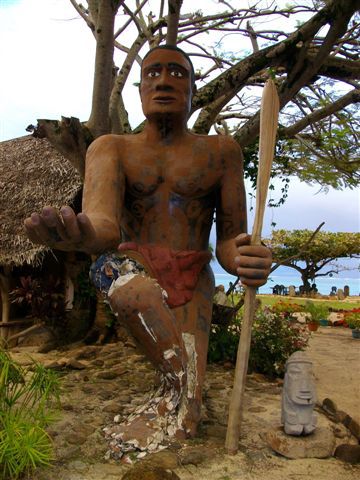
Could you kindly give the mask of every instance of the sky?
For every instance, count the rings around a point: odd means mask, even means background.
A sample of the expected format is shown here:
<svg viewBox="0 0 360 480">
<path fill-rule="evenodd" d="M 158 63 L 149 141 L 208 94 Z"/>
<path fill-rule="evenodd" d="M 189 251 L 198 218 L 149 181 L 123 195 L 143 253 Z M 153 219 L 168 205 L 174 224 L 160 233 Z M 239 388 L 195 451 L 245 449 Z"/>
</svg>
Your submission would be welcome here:
<svg viewBox="0 0 360 480">
<path fill-rule="evenodd" d="M 95 42 L 89 29 L 75 11 L 68 0 L 0 0 L 0 60 L 1 64 L 0 87 L 0 141 L 26 135 L 26 127 L 41 118 L 58 119 L 63 115 L 77 117 L 83 121 L 89 118 L 91 104 Z M 284 206 L 266 211 L 263 230 L 263 236 L 270 235 L 272 222 L 276 223 L 276 229 L 315 229 L 322 222 L 326 222 L 322 230 L 329 231 L 357 232 L 360 226 L 360 200 L 359 191 L 346 189 L 342 191 L 331 189 L 326 193 L 321 191 L 319 186 L 311 186 L 299 182 L 295 177 L 291 182 L 288 198 Z M 132 80 L 125 93 L 127 98 L 133 98 L 133 109 L 129 109 L 130 121 L 135 126 L 141 119 L 137 90 L 132 83 L 138 80 L 138 73 L 134 72 Z M 184 0 L 184 8 L 191 11 L 193 1 Z M 249 210 L 249 225 L 252 225 L 253 216 Z M 206 5 L 210 6 L 211 0 L 206 0 Z M 204 1 L 198 0 L 197 8 Z M 249 199 L 248 208 L 252 204 Z"/>
</svg>

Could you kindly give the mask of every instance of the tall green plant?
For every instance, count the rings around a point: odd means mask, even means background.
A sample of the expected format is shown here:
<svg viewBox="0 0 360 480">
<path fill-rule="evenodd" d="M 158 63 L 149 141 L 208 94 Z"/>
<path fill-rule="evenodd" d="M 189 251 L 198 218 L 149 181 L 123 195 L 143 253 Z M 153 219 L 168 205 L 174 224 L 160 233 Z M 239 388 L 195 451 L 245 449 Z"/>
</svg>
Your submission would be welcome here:
<svg viewBox="0 0 360 480">
<path fill-rule="evenodd" d="M 13 360 L 5 351 L 0 350 L 0 478 L 15 480 L 25 473 L 33 471 L 37 467 L 50 465 L 53 455 L 52 441 L 45 429 L 55 418 L 56 409 L 59 403 L 60 387 L 59 380 L 55 373 L 36 363 L 30 367 L 24 368 Z"/>
</svg>

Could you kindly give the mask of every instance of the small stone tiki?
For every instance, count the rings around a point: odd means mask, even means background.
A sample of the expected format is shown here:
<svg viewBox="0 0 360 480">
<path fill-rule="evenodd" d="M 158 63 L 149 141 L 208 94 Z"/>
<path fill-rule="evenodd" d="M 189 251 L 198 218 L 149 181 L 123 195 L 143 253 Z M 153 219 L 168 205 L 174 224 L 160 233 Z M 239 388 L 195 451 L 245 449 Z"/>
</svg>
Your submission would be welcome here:
<svg viewBox="0 0 360 480">
<path fill-rule="evenodd" d="M 282 405 L 281 420 L 286 434 L 298 436 L 301 435 L 307 435 L 311 433 L 315 430 L 317 419 L 313 412 L 316 401 L 316 392 L 313 378 L 312 367 L 312 363 L 305 353 L 301 351 L 297 351 L 290 356 L 286 363 L 286 370 L 282 398 Z"/>
</svg>

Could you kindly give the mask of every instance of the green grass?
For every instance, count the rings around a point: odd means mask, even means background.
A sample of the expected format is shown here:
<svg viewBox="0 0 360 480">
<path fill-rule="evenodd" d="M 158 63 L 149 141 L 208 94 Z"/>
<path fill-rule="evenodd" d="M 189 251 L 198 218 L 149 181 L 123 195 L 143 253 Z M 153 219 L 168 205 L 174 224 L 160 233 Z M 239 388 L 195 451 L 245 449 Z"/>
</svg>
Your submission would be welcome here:
<svg viewBox="0 0 360 480">
<path fill-rule="evenodd" d="M 301 305 L 305 305 L 307 301 L 311 300 L 315 303 L 323 303 L 329 308 L 339 309 L 346 310 L 351 310 L 354 308 L 360 308 L 360 301 L 350 302 L 346 300 L 342 301 L 338 300 L 316 299 L 311 298 L 293 297 L 284 296 L 262 295 L 257 296 L 261 301 L 262 306 L 267 306 L 271 307 L 275 304 L 279 302 L 290 303 L 295 303 Z"/>
<path fill-rule="evenodd" d="M 60 387 L 59 380 L 55 373 L 46 369 L 41 365 L 35 363 L 26 369 L 13 360 L 7 352 L 0 349 L 0 478 L 11 480 L 17 479 L 41 466 L 49 466 L 53 458 L 53 448 L 51 439 L 45 429 L 56 417 L 56 410 L 59 404 Z"/>
<path fill-rule="evenodd" d="M 300 297 L 293 297 L 277 295 L 264 295 L 258 294 L 257 298 L 261 300 L 262 307 L 266 306 L 271 307 L 275 304 L 279 302 L 303 305 L 305 305 L 307 301 L 311 300 L 315 303 L 324 303 L 326 307 L 340 310 L 351 310 L 354 308 L 360 308 L 360 300 L 353 301 L 349 301 L 348 299 L 342 301 L 335 299 L 335 300 Z M 239 300 L 240 296 L 237 294 L 233 294 L 233 303 L 236 304 Z"/>
</svg>

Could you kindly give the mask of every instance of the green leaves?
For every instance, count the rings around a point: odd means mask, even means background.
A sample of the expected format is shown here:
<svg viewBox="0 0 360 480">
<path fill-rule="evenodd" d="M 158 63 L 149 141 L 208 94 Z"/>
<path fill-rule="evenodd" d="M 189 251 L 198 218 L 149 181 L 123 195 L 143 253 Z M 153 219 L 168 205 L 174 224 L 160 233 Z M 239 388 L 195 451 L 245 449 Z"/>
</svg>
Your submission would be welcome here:
<svg viewBox="0 0 360 480">
<path fill-rule="evenodd" d="M 338 273 L 342 268 L 334 262 L 340 258 L 359 258 L 360 254 L 360 233 L 336 232 L 317 232 L 314 238 L 312 239 L 314 232 L 306 229 L 304 230 L 281 230 L 273 231 L 271 239 L 266 240 L 266 244 L 271 248 L 273 255 L 274 262 L 280 263 L 296 270 L 301 274 L 304 286 L 308 289 L 310 280 L 314 280 L 318 276 L 325 276 L 331 273 Z M 321 271 L 325 266 L 330 268 L 326 271 Z"/>
<path fill-rule="evenodd" d="M 304 349 L 308 343 L 309 333 L 305 327 L 299 324 L 292 324 L 283 313 L 275 309 L 264 308 L 263 310 L 256 313 L 255 319 L 252 330 L 252 336 L 249 363 L 250 369 L 273 377 L 279 376 L 283 376 L 285 369 L 285 363 L 287 359 L 293 352 Z M 234 320 L 228 326 L 218 325 L 212 325 L 209 342 L 208 358 L 209 362 L 217 362 L 230 361 L 235 364 L 236 360 L 237 350 L 241 329 L 242 314 L 238 313 Z M 293 311 L 298 311 L 302 310 L 301 306 L 296 306 Z"/>
<path fill-rule="evenodd" d="M 25 473 L 31 471 L 40 466 L 48 466 L 53 458 L 52 442 L 44 428 L 54 420 L 55 408 L 59 401 L 60 387 L 58 378 L 54 372 L 48 370 L 41 365 L 35 363 L 30 367 L 24 368 L 18 364 L 4 351 L 0 349 L 0 478 L 17 479 Z"/>
</svg>

